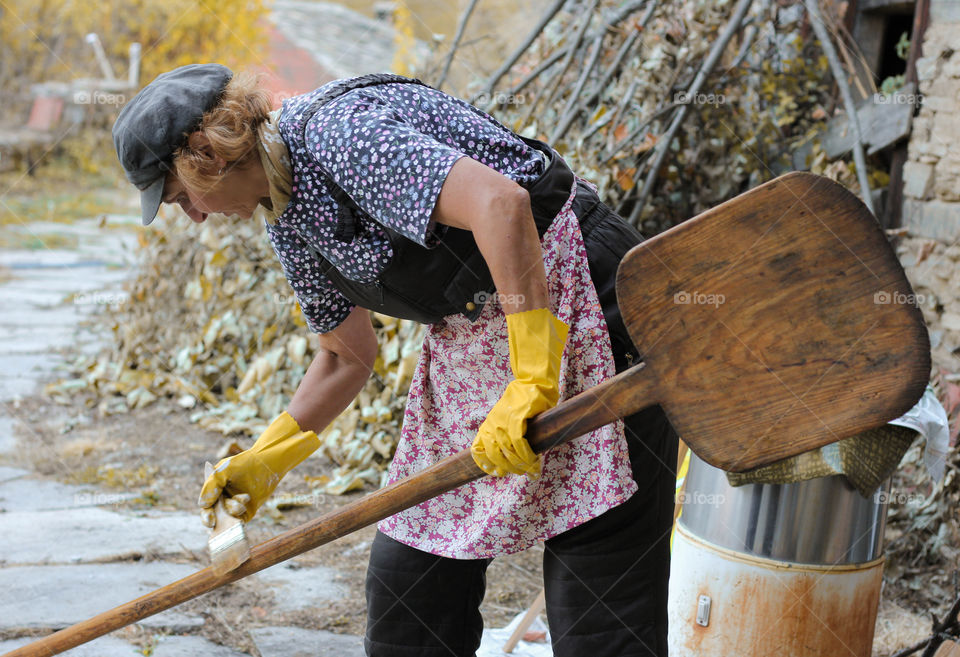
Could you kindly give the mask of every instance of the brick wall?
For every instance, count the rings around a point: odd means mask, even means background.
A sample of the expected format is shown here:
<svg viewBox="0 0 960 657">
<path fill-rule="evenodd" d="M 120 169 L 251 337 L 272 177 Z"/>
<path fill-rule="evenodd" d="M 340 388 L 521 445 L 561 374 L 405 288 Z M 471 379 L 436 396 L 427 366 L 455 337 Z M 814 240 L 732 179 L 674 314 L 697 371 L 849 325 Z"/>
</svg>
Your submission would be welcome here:
<svg viewBox="0 0 960 657">
<path fill-rule="evenodd" d="M 898 244 L 898 253 L 915 290 L 929 328 L 935 366 L 946 368 L 951 372 L 960 372 L 960 0 L 932 0 L 930 22 L 923 41 L 922 56 L 917 63 L 921 108 L 914 121 L 908 148 L 908 160 L 904 168 L 904 192 L 903 225 L 909 232 Z"/>
</svg>

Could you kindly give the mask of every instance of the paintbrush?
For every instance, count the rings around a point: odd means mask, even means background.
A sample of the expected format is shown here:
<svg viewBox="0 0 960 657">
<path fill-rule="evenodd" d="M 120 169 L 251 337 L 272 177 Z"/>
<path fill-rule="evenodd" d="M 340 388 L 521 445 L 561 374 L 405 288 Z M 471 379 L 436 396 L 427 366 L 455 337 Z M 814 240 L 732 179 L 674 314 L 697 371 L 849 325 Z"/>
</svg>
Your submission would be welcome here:
<svg viewBox="0 0 960 657">
<path fill-rule="evenodd" d="M 222 492 L 220 497 L 214 506 L 213 511 L 216 523 L 212 529 L 208 542 L 212 568 L 217 575 L 223 575 L 235 569 L 247 560 L 250 555 L 250 548 L 243 521 L 239 518 L 230 515 L 224 507 L 224 497 Z M 213 473 L 213 466 L 208 461 L 205 465 L 205 479 Z"/>
</svg>

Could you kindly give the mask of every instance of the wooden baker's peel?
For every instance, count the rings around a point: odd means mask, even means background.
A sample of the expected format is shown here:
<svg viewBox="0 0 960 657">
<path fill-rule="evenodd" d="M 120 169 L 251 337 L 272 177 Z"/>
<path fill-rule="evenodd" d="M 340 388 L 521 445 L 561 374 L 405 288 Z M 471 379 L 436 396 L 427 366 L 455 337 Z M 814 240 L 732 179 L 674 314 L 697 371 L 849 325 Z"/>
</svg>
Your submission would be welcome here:
<svg viewBox="0 0 960 657">
<path fill-rule="evenodd" d="M 645 361 L 529 421 L 527 438 L 538 453 L 657 403 L 661 405 L 685 442 L 705 461 L 733 471 L 747 470 L 877 427 L 903 414 L 922 396 L 930 370 L 929 344 L 923 321 L 899 262 L 875 219 L 855 196 L 829 180 L 807 173 L 792 173 L 765 184 L 638 245 L 623 258 L 618 275 L 617 295 L 627 328 Z M 251 548 L 249 559 L 223 575 L 209 567 L 128 603 L 8 653 L 5 657 L 48 657 L 329 542 L 438 495 L 485 476 L 466 449 L 416 474 Z"/>
<path fill-rule="evenodd" d="M 654 383 L 652 392 L 685 442 L 700 458 L 723 470 L 741 472 L 810 450 L 881 425 L 907 412 L 922 395 L 930 374 L 930 350 L 926 328 L 903 269 L 873 215 L 848 190 L 824 177 L 795 172 L 778 178 L 648 240 L 625 257 L 618 272 L 617 293 L 624 321 Z"/>
</svg>

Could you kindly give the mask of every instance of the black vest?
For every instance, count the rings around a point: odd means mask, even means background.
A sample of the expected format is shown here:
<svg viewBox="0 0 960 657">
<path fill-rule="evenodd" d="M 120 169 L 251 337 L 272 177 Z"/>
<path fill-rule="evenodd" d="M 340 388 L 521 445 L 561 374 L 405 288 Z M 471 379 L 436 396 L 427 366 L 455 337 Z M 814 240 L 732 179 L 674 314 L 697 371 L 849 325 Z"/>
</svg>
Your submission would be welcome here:
<svg viewBox="0 0 960 657">
<path fill-rule="evenodd" d="M 341 293 L 355 305 L 391 316 L 431 324 L 458 312 L 475 321 L 495 289 L 491 274 L 470 231 L 446 226 L 437 246 L 427 248 L 384 226 L 394 255 L 373 283 L 360 283 L 345 276 L 311 244 L 308 248 L 321 265 L 321 270 Z M 544 143 L 520 137 L 526 144 L 545 153 L 547 164 L 544 171 L 533 183 L 524 186 L 529 194 L 538 233 L 542 236 L 569 197 L 575 176 L 559 155 Z M 301 130 L 304 131 L 309 120 L 323 105 L 351 90 L 382 84 L 399 83 L 425 84 L 420 81 L 392 74 L 371 74 L 347 80 L 332 86 L 309 106 L 303 116 Z M 335 238 L 348 243 L 353 240 L 357 230 L 362 228 L 356 216 L 369 217 L 321 165 L 320 169 L 339 208 Z M 578 217 L 583 217 L 600 202 L 590 187 L 579 183 L 574 208 Z"/>
</svg>

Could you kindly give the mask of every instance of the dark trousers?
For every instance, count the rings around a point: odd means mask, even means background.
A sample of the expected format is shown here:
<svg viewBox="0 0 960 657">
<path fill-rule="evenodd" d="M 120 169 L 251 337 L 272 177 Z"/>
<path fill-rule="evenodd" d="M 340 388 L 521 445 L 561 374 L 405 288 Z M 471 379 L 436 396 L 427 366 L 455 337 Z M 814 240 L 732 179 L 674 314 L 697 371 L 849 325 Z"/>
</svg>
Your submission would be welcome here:
<svg viewBox="0 0 960 657">
<path fill-rule="evenodd" d="M 623 504 L 586 523 L 546 541 L 543 566 L 548 620 L 556 657 L 666 657 L 666 612 L 670 530 L 672 521 L 677 437 L 659 407 L 652 407 L 628 419 L 627 430 L 631 459 L 640 490 Z M 368 657 L 472 657 L 479 645 L 483 624 L 479 609 L 484 594 L 487 559 L 455 560 L 419 551 L 378 533 L 373 543 L 366 583 L 368 617 L 365 645 Z"/>
<path fill-rule="evenodd" d="M 548 619 L 555 657 L 667 657 L 667 629 L 666 608 L 669 567 L 669 541 L 674 504 L 677 435 L 659 406 L 653 406 L 624 420 L 633 474 L 640 490 L 625 503 L 545 542 L 543 567 Z M 473 657 L 480 642 L 483 625 L 479 607 L 484 595 L 487 560 L 455 560 L 419 551 L 378 533 L 373 543 L 366 581 L 368 616 L 365 646 L 368 657 Z M 617 372 L 639 360 L 617 309 L 614 287 L 616 268 L 624 253 L 640 240 L 639 234 L 601 204 L 580 219 L 592 278 L 608 324 Z"/>
</svg>

